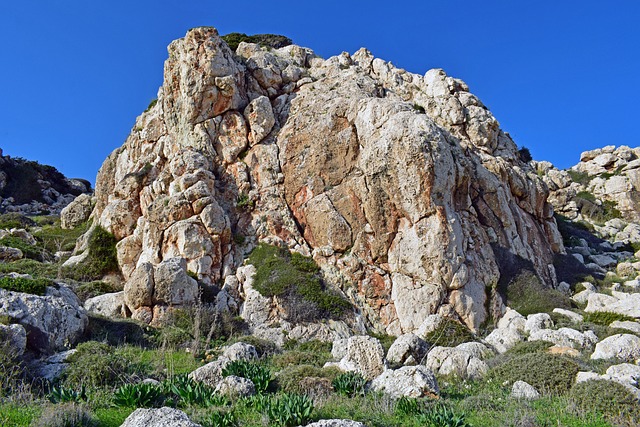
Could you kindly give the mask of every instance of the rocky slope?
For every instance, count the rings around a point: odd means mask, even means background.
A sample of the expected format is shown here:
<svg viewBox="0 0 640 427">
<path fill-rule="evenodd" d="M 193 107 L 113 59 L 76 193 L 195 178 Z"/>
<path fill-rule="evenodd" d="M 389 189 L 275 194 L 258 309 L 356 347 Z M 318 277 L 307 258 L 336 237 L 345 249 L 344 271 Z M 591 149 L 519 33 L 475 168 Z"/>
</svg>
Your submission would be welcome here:
<svg viewBox="0 0 640 427">
<path fill-rule="evenodd" d="M 293 45 L 275 50 L 241 42 L 234 54 L 213 28 L 195 28 L 171 44 L 157 103 L 139 117 L 127 141 L 106 159 L 97 177 L 94 220 L 116 236 L 119 263 L 126 281 L 125 299 L 132 316 L 152 321 L 168 307 L 190 302 L 176 289 L 175 299 L 154 297 L 152 270 L 174 258 L 183 258 L 201 282 L 212 285 L 242 281 L 235 272 L 258 241 L 270 242 L 313 257 L 322 268 L 326 281 L 346 294 L 361 314 L 366 326 L 394 335 L 416 331 L 431 313 L 458 317 L 474 330 L 491 315 L 497 318 L 504 308 L 494 289 L 500 278 L 504 258 L 527 260 L 547 286 L 556 286 L 553 257 L 564 250 L 544 183 L 533 169 L 519 158 L 517 146 L 466 84 L 436 68 L 421 76 L 398 68 L 363 49 L 324 60 L 306 48 Z M 235 299 L 245 296 L 240 288 Z"/>
<path fill-rule="evenodd" d="M 53 167 L 20 158 L 13 158 L 9 156 L 3 156 L 0 148 L 0 213 L 11 212 L 16 212 L 27 215 L 50 214 L 57 214 L 80 194 L 91 192 L 91 186 L 88 181 L 81 179 L 68 179 Z"/>
</svg>

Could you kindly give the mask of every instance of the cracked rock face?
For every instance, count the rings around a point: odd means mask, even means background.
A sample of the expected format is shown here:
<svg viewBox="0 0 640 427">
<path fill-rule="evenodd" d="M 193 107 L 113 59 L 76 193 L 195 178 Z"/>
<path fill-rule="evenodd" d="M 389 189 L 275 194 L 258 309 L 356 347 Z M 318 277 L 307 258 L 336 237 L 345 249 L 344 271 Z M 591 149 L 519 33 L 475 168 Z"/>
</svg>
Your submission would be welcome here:
<svg viewBox="0 0 640 427">
<path fill-rule="evenodd" d="M 416 331 L 427 316 L 437 313 L 457 316 L 473 329 L 487 318 L 488 287 L 497 283 L 500 274 L 493 248 L 499 247 L 532 262 L 539 276 L 550 285 L 554 285 L 553 254 L 564 250 L 547 197 L 547 187 L 527 164 L 520 161 L 515 143 L 499 127 L 498 122 L 462 81 L 447 76 L 442 70 L 431 70 L 423 76 L 401 70 L 361 49 L 352 56 L 344 54 L 324 60 L 298 45 L 272 50 L 242 42 L 234 55 L 213 28 L 196 28 L 170 45 L 157 104 L 139 117 L 127 141 L 107 158 L 97 177 L 95 219 L 116 236 L 119 261 L 126 281 L 145 276 L 150 267 L 170 258 L 185 258 L 187 268 L 206 284 L 220 284 L 239 267 L 248 252 L 259 240 L 282 245 L 307 255 L 314 255 L 330 285 L 339 286 L 360 310 L 366 323 L 376 330 L 396 335 Z M 131 283 L 126 289 L 141 289 Z"/>
</svg>

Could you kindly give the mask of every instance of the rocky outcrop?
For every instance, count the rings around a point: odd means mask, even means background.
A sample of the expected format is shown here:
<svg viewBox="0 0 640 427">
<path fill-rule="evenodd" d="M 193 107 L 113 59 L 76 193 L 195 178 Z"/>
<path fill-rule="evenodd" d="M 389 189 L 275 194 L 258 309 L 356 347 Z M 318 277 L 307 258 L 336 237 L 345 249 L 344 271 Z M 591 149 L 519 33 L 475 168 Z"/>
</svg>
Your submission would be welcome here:
<svg viewBox="0 0 640 427">
<path fill-rule="evenodd" d="M 91 186 L 88 181 L 81 179 L 68 179 L 53 167 L 41 164 L 21 158 L 13 158 L 9 156 L 3 156 L 0 149 L 0 213 L 11 212 L 16 212 L 27 215 L 52 214 L 58 214 L 80 194 L 91 192 Z"/>
<path fill-rule="evenodd" d="M 375 338 L 367 336 L 355 336 L 351 338 L 333 341 L 332 355 L 335 359 L 339 359 L 338 363 L 328 365 L 336 366 L 344 371 L 352 371 L 360 373 L 366 380 L 371 380 L 377 377 L 385 370 L 386 366 L 384 355 L 384 350 L 380 342 Z"/>
<path fill-rule="evenodd" d="M 428 369 L 424 366 L 419 365 L 415 366 L 408 366 L 402 367 L 396 370 L 387 370 L 371 382 L 371 389 L 378 392 L 382 392 L 395 398 L 408 397 L 412 398 L 429 397 L 436 397 L 439 393 L 439 389 L 435 375 Z"/>
<path fill-rule="evenodd" d="M 487 319 L 487 285 L 497 284 L 500 274 L 495 253 L 508 253 L 531 262 L 538 275 L 550 286 L 555 285 L 553 254 L 564 250 L 547 197 L 547 188 L 530 166 L 519 159 L 518 148 L 479 99 L 470 93 L 466 84 L 434 68 L 423 75 L 411 74 L 375 57 L 365 49 L 323 60 L 310 50 L 295 45 L 266 50 L 255 44 L 239 43 L 235 56 L 213 28 L 195 28 L 171 44 L 157 103 L 138 118 L 128 140 L 106 159 L 97 177 L 94 219 L 117 237 L 118 260 L 128 283 L 168 258 L 182 258 L 203 284 L 222 284 L 240 266 L 246 254 L 258 241 L 272 242 L 313 257 L 321 265 L 328 285 L 342 288 L 362 313 L 367 326 L 395 335 L 417 331 L 427 316 L 439 312 L 460 317 L 473 330 Z"/>
<path fill-rule="evenodd" d="M 193 423 L 184 412 L 177 409 L 166 407 L 155 409 L 137 409 L 127 417 L 121 427 L 201 427 L 200 424 Z"/>
<path fill-rule="evenodd" d="M 93 208 L 93 198 L 88 194 L 81 194 L 76 198 L 60 212 L 61 226 L 64 229 L 72 229 L 85 222 L 89 219 L 91 213 Z"/>
<path fill-rule="evenodd" d="M 78 341 L 88 324 L 88 318 L 86 312 L 71 289 L 59 283 L 56 287 L 47 287 L 45 295 L 41 296 L 17 292 L 8 291 L 0 288 L 0 315 L 8 317 L 23 326 L 27 331 L 27 345 L 32 349 L 47 353 L 56 350 L 64 350 Z"/>
</svg>

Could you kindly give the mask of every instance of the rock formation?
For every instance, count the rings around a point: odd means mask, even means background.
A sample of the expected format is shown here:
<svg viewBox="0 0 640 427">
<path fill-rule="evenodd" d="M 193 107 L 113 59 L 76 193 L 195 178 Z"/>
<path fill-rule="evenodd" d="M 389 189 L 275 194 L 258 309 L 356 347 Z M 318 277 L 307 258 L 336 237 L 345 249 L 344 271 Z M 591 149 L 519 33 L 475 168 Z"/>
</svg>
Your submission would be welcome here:
<svg viewBox="0 0 640 427">
<path fill-rule="evenodd" d="M 529 261 L 548 287 L 556 284 L 552 256 L 564 250 L 547 196 L 547 188 L 534 169 L 520 159 L 517 146 L 466 84 L 436 68 L 422 75 L 408 73 L 362 49 L 352 55 L 346 53 L 324 60 L 308 49 L 293 45 L 270 50 L 255 44 L 241 43 L 234 54 L 213 28 L 196 28 L 171 44 L 157 103 L 139 117 L 127 141 L 106 159 L 97 177 L 94 220 L 117 237 L 118 259 L 129 289 L 141 289 L 136 280 L 171 257 L 186 259 L 186 269 L 196 274 L 202 283 L 221 285 L 241 264 L 258 240 L 276 244 L 315 258 L 331 286 L 342 289 L 358 309 L 370 328 L 396 335 L 417 331 L 427 316 L 436 313 L 458 317 L 473 329 L 487 319 L 489 306 L 501 310 L 500 301 L 487 301 L 500 276 L 496 254 L 506 252 Z M 148 301 L 130 309 L 156 313 L 155 305 L 179 305 L 176 301 Z"/>
</svg>

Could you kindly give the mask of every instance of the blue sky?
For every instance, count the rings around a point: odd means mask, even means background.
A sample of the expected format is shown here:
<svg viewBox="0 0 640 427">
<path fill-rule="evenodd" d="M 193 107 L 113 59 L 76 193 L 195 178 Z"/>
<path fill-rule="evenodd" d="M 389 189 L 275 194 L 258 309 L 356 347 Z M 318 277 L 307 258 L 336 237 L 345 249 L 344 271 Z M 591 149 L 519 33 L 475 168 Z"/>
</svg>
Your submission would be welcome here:
<svg viewBox="0 0 640 427">
<path fill-rule="evenodd" d="M 640 4 L 636 1 L 462 1 L 335 1 L 309 2 L 158 0 L 3 0 L 0 4 L 0 145 L 4 153 L 53 165 L 68 176 L 92 180 L 105 157 L 124 142 L 138 114 L 142 112 L 160 87 L 167 45 L 193 27 L 205 25 L 217 27 L 221 34 L 231 32 L 284 34 L 326 58 L 344 51 L 353 52 L 364 45 L 378 56 L 412 72 L 423 73 L 435 66 L 467 82 L 472 92 L 479 96 L 519 145 L 528 147 L 536 160 L 549 160 L 563 169 L 576 163 L 582 151 L 610 144 L 638 146 L 636 105 L 640 96 Z"/>
</svg>

